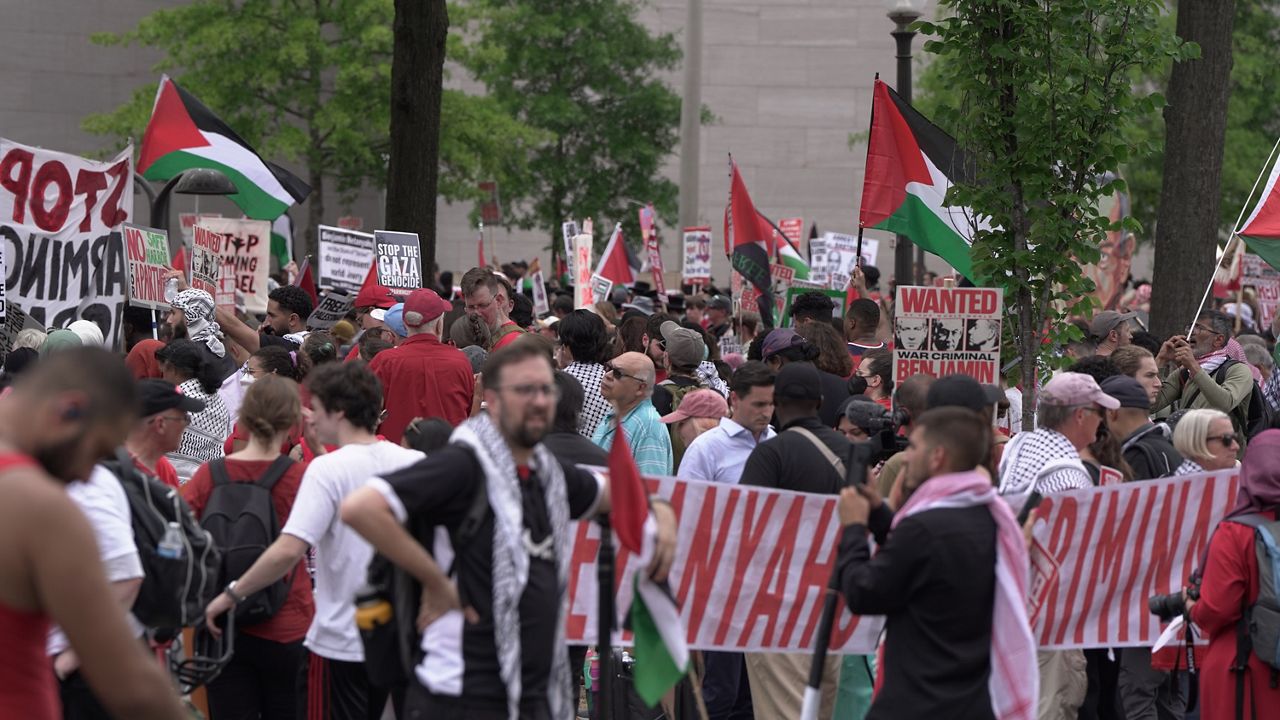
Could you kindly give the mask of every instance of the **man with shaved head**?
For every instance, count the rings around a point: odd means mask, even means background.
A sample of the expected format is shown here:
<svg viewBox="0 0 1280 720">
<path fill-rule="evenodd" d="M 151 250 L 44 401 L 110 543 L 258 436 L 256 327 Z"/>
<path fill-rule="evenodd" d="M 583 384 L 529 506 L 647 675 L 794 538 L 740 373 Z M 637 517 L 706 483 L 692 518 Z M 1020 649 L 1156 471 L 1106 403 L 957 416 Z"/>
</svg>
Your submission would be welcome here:
<svg viewBox="0 0 1280 720">
<path fill-rule="evenodd" d="M 640 472 L 651 475 L 670 475 L 672 471 L 672 451 L 669 433 L 650 399 L 655 384 L 655 366 L 647 355 L 635 352 L 620 354 L 606 365 L 606 371 L 601 381 L 600 395 L 614 407 L 601 421 L 593 437 L 593 442 L 606 450 L 611 448 L 615 434 L 620 424 Z"/>
</svg>

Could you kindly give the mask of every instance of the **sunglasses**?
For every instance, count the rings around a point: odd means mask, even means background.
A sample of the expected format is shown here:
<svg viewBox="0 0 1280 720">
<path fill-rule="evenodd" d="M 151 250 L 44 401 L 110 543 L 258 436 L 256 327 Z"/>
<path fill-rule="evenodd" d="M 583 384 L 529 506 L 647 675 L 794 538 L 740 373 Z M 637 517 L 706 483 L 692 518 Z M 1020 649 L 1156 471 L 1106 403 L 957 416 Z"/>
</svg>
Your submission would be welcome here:
<svg viewBox="0 0 1280 720">
<path fill-rule="evenodd" d="M 1206 438 L 1206 441 L 1213 441 L 1215 440 L 1221 442 L 1226 447 L 1230 447 L 1238 445 L 1238 439 L 1236 435 L 1232 434 L 1225 434 L 1220 436 L 1210 436 Z"/>
<path fill-rule="evenodd" d="M 606 364 L 605 367 L 608 372 L 611 373 L 615 380 L 620 380 L 624 378 L 628 378 L 634 380 L 642 385 L 646 385 L 647 381 L 639 377 L 627 374 L 621 369 L 611 364 Z"/>
</svg>

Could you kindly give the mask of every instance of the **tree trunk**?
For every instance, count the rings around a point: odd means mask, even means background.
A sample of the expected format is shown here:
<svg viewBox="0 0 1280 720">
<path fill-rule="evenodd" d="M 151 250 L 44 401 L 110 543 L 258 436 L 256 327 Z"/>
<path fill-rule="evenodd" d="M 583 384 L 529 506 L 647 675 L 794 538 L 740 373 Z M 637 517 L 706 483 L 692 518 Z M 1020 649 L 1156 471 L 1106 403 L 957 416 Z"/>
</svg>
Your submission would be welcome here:
<svg viewBox="0 0 1280 720">
<path fill-rule="evenodd" d="M 448 27 L 446 0 L 395 0 L 395 9 L 390 118 L 390 145 L 386 197 L 386 229 L 418 233 L 421 245 L 424 286 L 431 287 L 435 276 L 437 195 L 439 168 L 439 139 L 445 45 Z"/>
<path fill-rule="evenodd" d="M 303 257 L 310 256 L 315 257 L 318 253 L 318 226 L 324 223 L 325 202 L 324 177 L 318 162 L 311 164 L 309 180 L 312 190 L 308 200 L 308 219 L 304 234 Z M 301 266 L 302 262 L 300 258 L 297 265 Z"/>
<path fill-rule="evenodd" d="M 1204 289 L 1211 281 L 1220 222 L 1221 180 L 1232 55 L 1232 35 L 1236 0 L 1210 3 L 1185 0 L 1178 5 L 1176 30 L 1182 39 L 1199 43 L 1201 59 L 1175 63 L 1169 83 L 1167 106 L 1164 111 L 1166 133 L 1162 188 L 1157 218 L 1151 306 L 1151 331 L 1159 338 L 1184 333 L 1193 320 Z"/>
</svg>

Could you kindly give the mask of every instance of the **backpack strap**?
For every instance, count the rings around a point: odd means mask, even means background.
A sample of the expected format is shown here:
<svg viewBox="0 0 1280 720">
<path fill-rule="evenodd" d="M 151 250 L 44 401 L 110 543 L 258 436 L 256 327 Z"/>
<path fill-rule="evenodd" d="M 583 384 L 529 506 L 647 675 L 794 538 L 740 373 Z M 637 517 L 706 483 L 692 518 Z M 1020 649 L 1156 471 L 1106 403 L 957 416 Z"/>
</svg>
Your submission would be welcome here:
<svg viewBox="0 0 1280 720">
<path fill-rule="evenodd" d="M 844 463 L 840 460 L 832 450 L 809 430 L 801 427 L 793 427 L 786 430 L 791 431 L 805 438 L 817 448 L 822 455 L 833 467 L 842 479 L 846 477 L 846 471 Z"/>
<path fill-rule="evenodd" d="M 213 487 L 217 487 L 231 483 L 226 467 L 225 457 L 218 457 L 208 463 Z"/>
<path fill-rule="evenodd" d="M 135 482 L 136 471 L 133 457 L 123 445 L 116 448 L 115 455 L 119 468 L 119 478 L 122 482 L 129 483 Z"/>
<path fill-rule="evenodd" d="M 274 486 L 293 465 L 294 461 L 287 455 L 280 455 L 268 468 L 261 478 L 256 481 L 256 484 L 270 492 Z M 225 474 L 225 463 L 222 470 Z M 218 462 L 221 458 L 214 461 Z"/>
</svg>

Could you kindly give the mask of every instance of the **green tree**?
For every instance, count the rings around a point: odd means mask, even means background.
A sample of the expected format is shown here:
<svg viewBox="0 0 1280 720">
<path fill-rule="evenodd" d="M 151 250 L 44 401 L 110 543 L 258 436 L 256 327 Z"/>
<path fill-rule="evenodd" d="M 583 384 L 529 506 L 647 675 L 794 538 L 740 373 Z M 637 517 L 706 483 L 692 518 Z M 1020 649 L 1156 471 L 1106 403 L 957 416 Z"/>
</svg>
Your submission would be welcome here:
<svg viewBox="0 0 1280 720">
<path fill-rule="evenodd" d="M 313 192 L 309 202 L 308 237 L 314 243 L 314 227 L 325 220 L 331 182 L 342 200 L 349 201 L 363 186 L 383 187 L 388 171 L 394 0 L 318 0 L 301 4 L 295 0 L 198 0 L 184 6 L 153 11 L 128 33 L 95 35 L 92 40 L 103 45 L 138 45 L 157 49 L 163 55 L 155 70 L 169 72 L 266 157 L 300 163 Z M 475 198 L 479 180 L 522 175 L 525 147 L 545 140 L 545 136 L 515 121 L 493 100 L 446 89 L 441 100 L 439 131 L 440 194 L 450 199 Z M 88 117 L 83 124 L 87 131 L 121 138 L 140 138 L 149 117 L 155 93 L 155 83 L 137 89 L 131 101 L 113 111 Z M 424 256 L 428 268 L 434 260 Z"/>
<path fill-rule="evenodd" d="M 1023 386 L 1030 395 L 1024 405 L 1024 422 L 1031 422 L 1035 406 L 1035 375 L 1045 338 L 1063 342 L 1081 332 L 1064 320 L 1070 315 L 1088 309 L 1093 282 L 1081 276 L 1078 264 L 1097 261 L 1099 244 L 1111 222 L 1097 211 L 1099 200 L 1124 185 L 1112 176 L 1133 153 L 1150 152 L 1152 147 L 1132 147 L 1126 132 L 1135 117 L 1154 112 L 1163 100 L 1158 94 L 1131 87 L 1129 73 L 1181 55 L 1187 50 L 1157 22 L 1164 5 L 1154 0 L 941 0 L 946 16 L 934 23 L 921 23 L 921 30 L 934 37 L 924 47 L 946 61 L 939 70 L 939 80 L 954 91 L 959 102 L 935 110 L 943 126 L 954 129 L 959 144 L 971 153 L 971 181 L 956 184 L 948 199 L 970 208 L 990 224 L 973 237 L 974 270 L 978 276 L 1005 288 L 1008 332 L 1020 354 Z"/>
<path fill-rule="evenodd" d="M 541 228 L 549 233 L 553 253 L 558 250 L 561 222 L 571 218 L 604 217 L 612 221 L 598 224 L 598 234 L 607 234 L 617 220 L 624 223 L 624 236 L 635 242 L 639 237 L 636 203 L 654 202 L 657 213 L 668 223 L 675 221 L 677 187 L 663 175 L 663 166 L 678 140 L 680 100 L 657 76 L 675 67 L 681 55 L 671 34 L 653 36 L 636 19 L 638 3 L 631 0 L 473 0 L 455 9 L 467 41 L 449 53 L 486 86 L 491 96 L 518 120 L 551 134 L 555 139 L 532 150 L 527 182 L 503 188 L 504 219 L 524 229 Z"/>
</svg>

